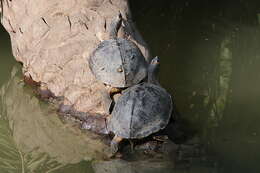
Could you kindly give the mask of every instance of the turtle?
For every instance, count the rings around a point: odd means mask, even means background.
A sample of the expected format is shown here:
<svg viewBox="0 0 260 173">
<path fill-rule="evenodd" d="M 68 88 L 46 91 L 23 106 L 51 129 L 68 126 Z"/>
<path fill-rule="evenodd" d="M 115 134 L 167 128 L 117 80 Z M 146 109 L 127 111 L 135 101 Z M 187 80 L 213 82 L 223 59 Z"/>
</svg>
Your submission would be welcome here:
<svg viewBox="0 0 260 173">
<path fill-rule="evenodd" d="M 123 91 L 121 95 L 116 102 L 111 114 L 107 119 L 107 125 L 108 131 L 112 132 L 115 135 L 110 144 L 112 153 L 113 156 L 118 150 L 119 143 L 124 139 L 140 139 L 148 136 L 159 131 L 160 130 L 165 128 L 168 123 L 171 116 L 172 110 L 172 105 L 173 105 L 171 96 L 165 89 L 161 87 L 157 79 L 157 75 L 159 67 L 159 58 L 155 57 L 151 62 L 148 68 L 148 77 L 147 81 L 130 87 Z"/>
<path fill-rule="evenodd" d="M 126 88 L 130 86 L 134 85 L 146 78 L 147 74 L 147 70 L 148 64 L 144 57 L 142 53 L 135 43 L 127 39 L 123 38 L 117 38 L 118 31 L 122 24 L 122 16 L 119 12 L 119 14 L 112 22 L 109 28 L 110 28 L 109 35 L 109 39 L 102 41 L 92 53 L 89 59 L 89 67 L 92 73 L 94 74 L 95 78 L 102 82 L 107 86 L 111 87 L 111 92 L 120 90 L 120 88 Z"/>
</svg>

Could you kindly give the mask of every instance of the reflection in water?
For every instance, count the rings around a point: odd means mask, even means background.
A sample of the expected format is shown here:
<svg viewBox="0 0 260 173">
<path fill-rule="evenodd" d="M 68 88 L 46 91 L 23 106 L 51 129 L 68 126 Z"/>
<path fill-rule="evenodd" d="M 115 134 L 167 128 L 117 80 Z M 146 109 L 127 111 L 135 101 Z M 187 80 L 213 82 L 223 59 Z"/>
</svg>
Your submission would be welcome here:
<svg viewBox="0 0 260 173">
<path fill-rule="evenodd" d="M 15 66 L 12 71 L 12 75 L 9 81 L 1 88 L 1 117 L 0 121 L 1 125 L 1 129 L 0 133 L 2 137 L 0 144 L 1 149 L 0 158 L 0 169 L 9 172 L 62 172 L 67 172 L 70 170 L 88 170 L 90 173 L 92 168 L 88 162 L 92 157 L 99 158 L 103 158 L 106 152 L 101 150 L 104 149 L 104 144 L 98 139 L 92 139 L 97 137 L 96 136 L 83 134 L 75 129 L 72 128 L 68 125 L 64 125 L 60 120 L 51 107 L 39 101 L 32 92 L 30 88 L 25 86 L 21 81 L 20 70 L 21 66 Z"/>
<path fill-rule="evenodd" d="M 260 130 L 259 125 L 260 120 L 259 115 L 259 108 L 258 104 L 260 100 L 260 85 L 259 76 L 260 54 L 259 46 L 260 40 L 260 30 L 259 26 L 254 27 L 250 26 L 239 27 L 236 36 L 233 40 L 232 50 L 234 59 L 233 62 L 233 71 L 230 85 L 232 90 L 227 102 L 224 115 L 219 124 L 214 130 L 214 136 L 211 137 L 212 142 L 210 146 L 213 151 L 215 151 L 221 160 L 222 165 L 221 169 L 226 171 L 235 172 L 233 171 L 246 172 L 260 172 L 260 167 L 258 163 L 260 156 L 259 145 L 260 141 L 259 134 Z"/>
<path fill-rule="evenodd" d="M 131 1 L 134 17 L 140 30 L 151 48 L 153 54 L 161 57 L 161 68 L 160 77 L 162 85 L 172 93 L 183 119 L 192 125 L 184 127 L 195 131 L 198 145 L 182 145 L 178 146 L 175 166 L 165 160 L 161 163 L 149 161 L 129 162 L 117 160 L 89 163 L 90 157 L 94 149 L 88 140 L 81 140 L 87 137 L 69 127 L 61 123 L 54 112 L 48 112 L 47 106 L 34 97 L 30 90 L 18 83 L 19 78 L 13 78 L 17 85 L 12 85 L 10 81 L 5 84 L 8 88 L 2 89 L 0 127 L 0 169 L 4 172 L 55 172 L 95 172 L 99 173 L 124 171 L 129 172 L 168 172 L 189 172 L 193 173 L 214 172 L 218 173 L 231 172 L 248 172 L 252 173 L 260 171 L 260 166 L 258 162 L 260 158 L 259 139 L 260 130 L 259 125 L 259 119 L 260 85 L 259 67 L 260 63 L 260 36 L 259 17 L 260 2 L 248 2 L 231 0 L 227 2 L 223 0 L 216 1 L 167 0 L 163 1 L 153 0 L 146 0 L 140 1 Z M 9 49 L 4 50 L 7 46 L 5 41 L 1 39 L 1 52 L 0 56 L 4 63 L 0 63 L 0 84 L 7 80 L 9 72 L 13 64 Z M 25 104 L 29 105 L 35 103 L 30 106 L 22 106 Z M 103 157 L 100 152 L 99 158 Z M 5 40 L 8 38 L 4 35 Z"/>
</svg>

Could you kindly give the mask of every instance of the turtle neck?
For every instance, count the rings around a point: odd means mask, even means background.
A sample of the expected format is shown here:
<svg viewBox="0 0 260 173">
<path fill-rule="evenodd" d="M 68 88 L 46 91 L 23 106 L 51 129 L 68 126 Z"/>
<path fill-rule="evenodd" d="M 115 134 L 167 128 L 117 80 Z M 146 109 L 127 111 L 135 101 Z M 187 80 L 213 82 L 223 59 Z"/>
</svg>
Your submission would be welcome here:
<svg viewBox="0 0 260 173">
<path fill-rule="evenodd" d="M 159 68 L 159 64 L 153 64 L 151 63 L 148 68 L 148 83 L 151 83 L 156 85 L 160 85 L 158 79 Z"/>
</svg>

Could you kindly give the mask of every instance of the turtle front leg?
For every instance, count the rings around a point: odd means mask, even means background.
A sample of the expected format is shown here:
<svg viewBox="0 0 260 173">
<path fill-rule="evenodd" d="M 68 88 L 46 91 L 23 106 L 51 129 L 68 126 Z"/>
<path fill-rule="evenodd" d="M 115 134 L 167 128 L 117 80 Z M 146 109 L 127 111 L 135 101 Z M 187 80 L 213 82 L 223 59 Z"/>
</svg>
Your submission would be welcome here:
<svg viewBox="0 0 260 173">
<path fill-rule="evenodd" d="M 111 97 L 116 94 L 121 92 L 123 90 L 120 88 L 112 87 L 109 85 L 105 85 L 105 86 L 109 93 L 110 97 Z"/>
<path fill-rule="evenodd" d="M 113 87 L 111 87 L 109 92 L 110 96 L 121 92 L 122 89 Z"/>
<path fill-rule="evenodd" d="M 119 147 L 119 143 L 123 140 L 123 138 L 116 135 L 115 135 L 111 142 L 110 147 L 111 148 L 112 156 L 114 156 L 117 152 Z"/>
</svg>

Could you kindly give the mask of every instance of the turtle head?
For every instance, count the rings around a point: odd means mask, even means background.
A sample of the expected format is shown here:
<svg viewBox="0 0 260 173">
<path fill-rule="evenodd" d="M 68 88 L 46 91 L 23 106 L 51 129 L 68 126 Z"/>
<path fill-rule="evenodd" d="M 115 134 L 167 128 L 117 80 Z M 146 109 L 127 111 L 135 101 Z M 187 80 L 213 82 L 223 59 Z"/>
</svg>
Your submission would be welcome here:
<svg viewBox="0 0 260 173">
<path fill-rule="evenodd" d="M 149 73 L 154 73 L 152 74 L 157 75 L 159 68 L 160 62 L 159 61 L 159 57 L 157 56 L 151 60 L 149 67 Z"/>
<path fill-rule="evenodd" d="M 118 31 L 120 28 L 122 24 L 122 16 L 121 12 L 118 12 L 117 16 L 116 17 L 112 19 L 112 21 L 108 30 L 109 30 L 109 38 L 112 39 L 116 39 L 117 37 Z"/>
<path fill-rule="evenodd" d="M 152 65 L 157 65 L 158 67 L 159 63 L 160 65 L 159 58 L 157 55 L 156 57 L 154 57 L 150 63 Z"/>
<path fill-rule="evenodd" d="M 159 61 L 159 57 L 156 56 L 156 57 L 151 60 L 148 70 L 148 82 L 150 83 L 159 84 L 158 80 L 159 66 L 160 62 Z"/>
</svg>

